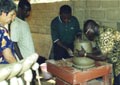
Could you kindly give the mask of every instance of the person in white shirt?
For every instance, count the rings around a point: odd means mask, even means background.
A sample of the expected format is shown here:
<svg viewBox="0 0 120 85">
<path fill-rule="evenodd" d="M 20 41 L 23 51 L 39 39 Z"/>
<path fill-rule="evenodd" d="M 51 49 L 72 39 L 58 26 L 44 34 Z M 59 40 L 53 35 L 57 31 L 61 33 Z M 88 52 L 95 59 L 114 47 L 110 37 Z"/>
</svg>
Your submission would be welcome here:
<svg viewBox="0 0 120 85">
<path fill-rule="evenodd" d="M 15 51 L 20 60 L 29 56 L 34 53 L 35 53 L 35 50 L 33 41 L 30 30 L 29 25 L 26 20 L 26 18 L 30 15 L 31 7 L 30 3 L 26 0 L 20 0 L 18 4 L 18 9 L 16 15 L 17 16 L 13 21 L 10 26 L 11 30 L 10 33 L 11 31 L 10 35 L 11 33 L 11 38 L 14 43 Z"/>
</svg>

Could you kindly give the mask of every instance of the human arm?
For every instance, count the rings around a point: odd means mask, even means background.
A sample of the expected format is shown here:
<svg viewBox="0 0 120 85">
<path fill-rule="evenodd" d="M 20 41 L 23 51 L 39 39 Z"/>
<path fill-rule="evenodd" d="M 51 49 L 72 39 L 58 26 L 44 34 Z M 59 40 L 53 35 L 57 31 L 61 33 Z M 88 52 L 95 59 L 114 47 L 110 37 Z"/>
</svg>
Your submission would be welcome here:
<svg viewBox="0 0 120 85">
<path fill-rule="evenodd" d="M 17 42 L 13 42 L 14 48 L 15 48 L 15 52 L 20 60 L 24 59 L 23 58 L 23 57 L 18 46 Z"/>
<path fill-rule="evenodd" d="M 95 49 L 91 52 L 93 53 L 88 53 L 84 50 L 83 46 L 82 49 L 79 51 L 78 52 L 79 56 L 82 57 L 88 57 L 93 59 L 97 61 L 104 61 L 108 58 L 100 52 L 99 49 L 95 48 L 92 49 Z"/>
<path fill-rule="evenodd" d="M 67 47 L 62 44 L 60 40 L 59 40 L 55 43 L 66 50 L 69 49 Z"/>
<path fill-rule="evenodd" d="M 85 56 L 93 59 L 97 61 L 103 61 L 107 60 L 107 57 L 105 55 L 101 54 L 96 54 L 98 55 L 90 53 L 86 53 L 85 55 L 87 55 Z"/>
<path fill-rule="evenodd" d="M 73 51 L 69 48 L 64 45 L 59 41 L 57 41 L 56 44 L 63 48 L 68 52 L 69 56 L 74 56 L 73 53 Z"/>
<path fill-rule="evenodd" d="M 53 19 L 51 23 L 51 35 L 53 43 L 53 44 L 57 44 L 58 45 L 66 50 L 67 50 L 67 47 L 64 45 L 63 44 L 61 41 L 60 37 L 60 33 L 59 28 L 60 30 L 60 24 L 58 24 L 62 22 L 59 21 L 59 17 L 58 17 L 54 19 Z"/>
<path fill-rule="evenodd" d="M 9 36 L 7 29 L 3 27 L 0 28 L 4 28 L 0 30 L 0 35 L 1 33 L 0 42 L 1 42 L 0 46 L 1 44 L 0 48 L 0 52 L 1 52 L 3 56 L 6 60 L 8 63 L 12 63 L 16 62 L 16 60 L 13 54 L 12 49 L 13 48 L 12 43 Z"/>
<path fill-rule="evenodd" d="M 12 53 L 10 48 L 7 48 L 3 50 L 2 53 L 4 57 L 7 61 L 8 63 L 12 63 L 16 62 L 16 60 Z"/>
</svg>

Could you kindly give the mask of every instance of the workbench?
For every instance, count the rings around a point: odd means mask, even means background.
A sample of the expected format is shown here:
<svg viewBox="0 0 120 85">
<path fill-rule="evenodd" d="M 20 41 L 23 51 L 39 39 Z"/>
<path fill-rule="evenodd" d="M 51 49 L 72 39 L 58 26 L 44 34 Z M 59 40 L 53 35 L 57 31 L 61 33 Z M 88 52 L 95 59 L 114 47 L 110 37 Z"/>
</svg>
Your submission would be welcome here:
<svg viewBox="0 0 120 85">
<path fill-rule="evenodd" d="M 97 61 L 95 62 L 95 66 L 91 67 L 92 68 L 83 69 L 79 69 L 74 67 L 72 61 L 71 57 L 70 59 L 60 60 L 56 61 L 52 60 L 49 60 L 47 63 L 47 71 L 51 73 L 52 75 L 56 77 L 56 85 L 88 85 L 88 81 L 101 77 L 103 82 L 103 85 L 113 85 L 111 84 L 112 74 L 112 64 L 106 63 L 107 62 Z"/>
</svg>

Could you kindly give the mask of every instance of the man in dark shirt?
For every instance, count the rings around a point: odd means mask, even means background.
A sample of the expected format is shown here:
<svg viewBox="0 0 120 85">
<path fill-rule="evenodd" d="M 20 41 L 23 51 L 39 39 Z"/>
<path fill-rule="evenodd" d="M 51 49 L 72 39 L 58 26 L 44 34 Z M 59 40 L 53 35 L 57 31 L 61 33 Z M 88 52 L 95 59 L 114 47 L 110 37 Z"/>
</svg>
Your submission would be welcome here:
<svg viewBox="0 0 120 85">
<path fill-rule="evenodd" d="M 71 58 L 69 57 L 73 56 L 73 51 L 72 53 L 74 46 L 73 48 L 73 43 L 75 39 L 76 36 L 79 37 L 81 36 L 81 32 L 78 20 L 77 19 L 75 16 L 72 16 L 72 11 L 70 6 L 68 5 L 64 5 L 60 7 L 60 13 L 59 13 L 60 15 L 53 19 L 51 25 L 51 33 L 53 44 L 53 48 L 54 58 L 55 60 L 59 60 L 63 58 Z"/>
</svg>

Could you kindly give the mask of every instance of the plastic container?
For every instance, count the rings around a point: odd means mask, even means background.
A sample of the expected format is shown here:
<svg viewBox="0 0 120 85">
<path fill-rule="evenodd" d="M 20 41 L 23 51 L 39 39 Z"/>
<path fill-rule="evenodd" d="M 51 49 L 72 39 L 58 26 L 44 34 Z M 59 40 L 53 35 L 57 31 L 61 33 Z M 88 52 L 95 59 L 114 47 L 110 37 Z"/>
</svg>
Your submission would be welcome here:
<svg viewBox="0 0 120 85">
<path fill-rule="evenodd" d="M 40 66 L 43 78 L 45 79 L 49 79 L 53 77 L 52 76 L 47 70 L 47 63 L 42 63 Z"/>
</svg>

